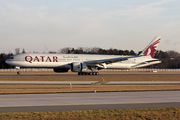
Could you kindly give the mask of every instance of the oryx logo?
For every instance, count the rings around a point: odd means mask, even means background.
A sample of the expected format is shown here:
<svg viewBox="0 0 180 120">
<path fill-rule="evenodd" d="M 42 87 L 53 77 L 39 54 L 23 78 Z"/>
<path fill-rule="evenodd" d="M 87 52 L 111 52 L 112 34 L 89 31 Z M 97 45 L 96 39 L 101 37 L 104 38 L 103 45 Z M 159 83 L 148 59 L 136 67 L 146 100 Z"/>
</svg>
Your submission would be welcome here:
<svg viewBox="0 0 180 120">
<path fill-rule="evenodd" d="M 156 52 L 158 43 L 160 42 L 160 39 L 157 40 L 153 43 L 145 50 L 144 55 L 151 55 L 151 56 L 153 59 Z"/>
</svg>

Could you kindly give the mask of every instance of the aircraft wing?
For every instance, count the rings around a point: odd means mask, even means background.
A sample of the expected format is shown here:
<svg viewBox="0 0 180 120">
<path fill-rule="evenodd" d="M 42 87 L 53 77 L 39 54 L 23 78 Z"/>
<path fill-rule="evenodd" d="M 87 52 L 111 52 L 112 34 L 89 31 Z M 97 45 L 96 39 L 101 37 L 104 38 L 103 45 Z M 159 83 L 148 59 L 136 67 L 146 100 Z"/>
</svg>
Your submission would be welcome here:
<svg viewBox="0 0 180 120">
<path fill-rule="evenodd" d="M 108 59 L 97 60 L 89 61 L 84 62 L 88 65 L 94 65 L 97 64 L 95 65 L 99 64 L 101 65 L 102 64 L 109 64 L 121 61 L 129 60 L 127 59 L 132 58 L 141 57 L 139 56 L 126 56 L 128 57 L 123 57 Z"/>
</svg>

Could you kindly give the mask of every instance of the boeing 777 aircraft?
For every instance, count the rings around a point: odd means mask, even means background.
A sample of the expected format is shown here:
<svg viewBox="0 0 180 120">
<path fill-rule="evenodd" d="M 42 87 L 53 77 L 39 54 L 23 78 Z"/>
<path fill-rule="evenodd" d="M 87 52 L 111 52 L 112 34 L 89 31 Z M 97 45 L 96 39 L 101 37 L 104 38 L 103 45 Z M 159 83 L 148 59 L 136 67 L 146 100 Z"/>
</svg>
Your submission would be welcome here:
<svg viewBox="0 0 180 120">
<path fill-rule="evenodd" d="M 10 65 L 15 66 L 16 69 L 20 69 L 21 67 L 30 68 L 53 68 L 54 72 L 60 72 L 58 73 L 64 72 L 68 72 L 69 69 L 73 72 L 78 72 L 78 75 L 98 75 L 99 73 L 95 71 L 97 71 L 101 69 L 116 69 L 114 68 L 121 69 L 129 69 L 142 67 L 151 65 L 161 63 L 161 61 L 157 59 L 154 58 L 155 52 L 156 54 L 157 47 L 160 41 L 161 37 L 162 36 L 156 36 L 150 43 L 138 56 L 129 56 L 109 55 L 97 55 L 77 54 L 45 54 L 27 53 L 14 55 L 7 59 L 5 62 Z M 87 70 L 91 70 L 93 72 L 88 72 Z M 20 74 L 20 71 L 18 71 L 17 74 Z"/>
</svg>

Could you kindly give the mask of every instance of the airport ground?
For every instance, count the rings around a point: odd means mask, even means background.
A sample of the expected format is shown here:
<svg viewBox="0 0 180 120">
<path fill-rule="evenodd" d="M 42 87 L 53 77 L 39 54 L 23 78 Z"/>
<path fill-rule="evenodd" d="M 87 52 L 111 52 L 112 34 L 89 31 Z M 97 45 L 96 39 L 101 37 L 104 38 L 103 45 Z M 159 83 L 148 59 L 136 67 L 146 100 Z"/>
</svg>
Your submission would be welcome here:
<svg viewBox="0 0 180 120">
<path fill-rule="evenodd" d="M 22 72 L 22 74 L 21 75 L 17 75 L 16 72 L 12 72 L 0 73 L 0 81 L 8 80 L 13 81 L 103 81 L 101 80 L 110 81 L 153 81 L 151 80 L 158 81 L 180 81 L 180 72 L 159 72 L 155 73 L 151 72 L 125 72 L 117 71 L 119 72 L 114 71 L 110 71 L 108 72 L 100 72 L 100 75 L 92 75 L 94 76 L 87 75 L 83 76 L 85 75 L 80 76 L 73 72 L 63 73 L 45 72 Z"/>
<path fill-rule="evenodd" d="M 180 85 L 72 85 L 72 87 L 69 86 L 71 85 L 0 85 L 0 94 L 13 94 L 38 93 L 69 93 L 86 92 L 94 92 L 95 89 L 97 93 L 98 92 L 112 92 L 129 91 L 152 91 L 169 90 L 180 90 Z"/>
<path fill-rule="evenodd" d="M 123 72 L 119 71 L 110 71 L 108 72 L 100 72 L 100 76 L 78 76 L 77 73 L 67 72 L 69 73 L 65 73 L 43 72 L 23 72 L 20 76 L 15 73 L 16 72 L 6 73 L 0 73 L 0 81 L 93 81 L 145 81 L 180 81 L 180 72 L 158 72 L 154 73 L 150 72 L 131 72 L 127 71 Z M 95 89 L 97 92 L 128 91 L 139 91 L 160 90 L 180 90 L 180 85 L 178 84 L 153 85 L 149 84 L 150 85 L 137 85 L 139 84 L 133 85 L 99 85 L 101 84 L 93 85 L 72 85 L 70 88 L 70 85 L 60 85 L 52 84 L 54 85 L 38 84 L 35 85 L 29 84 L 24 85 L 20 84 L 14 84 L 16 85 L 8 84 L 0 84 L 0 94 L 4 94 L 23 93 L 53 93 L 74 92 L 93 92 Z"/>
<path fill-rule="evenodd" d="M 0 113 L 0 119 L 112 119 L 141 119 L 172 119 L 177 120 L 175 119 L 180 119 L 180 108 L 152 108 L 150 109 L 136 109 L 114 110 L 95 110 L 73 111 L 40 112 L 18 113 Z M 149 72 L 130 72 L 100 72 L 100 76 L 79 76 L 74 73 L 65 73 L 61 74 L 49 72 L 25 72 L 21 74 L 21 76 L 16 75 L 16 73 L 0 73 L 0 81 L 104 81 L 102 80 L 109 81 L 180 81 L 180 72 L 159 72 L 155 73 Z M 25 93 L 51 93 L 84 92 L 92 92 L 95 90 L 98 92 L 102 92 L 125 91 L 149 91 L 153 90 L 154 91 L 169 90 L 176 91 L 180 90 L 180 84 L 150 85 L 152 84 L 147 85 L 72 85 L 72 88 L 68 85 L 26 85 L 18 84 L 14 85 L 10 84 L 0 84 L 0 94 Z"/>
</svg>

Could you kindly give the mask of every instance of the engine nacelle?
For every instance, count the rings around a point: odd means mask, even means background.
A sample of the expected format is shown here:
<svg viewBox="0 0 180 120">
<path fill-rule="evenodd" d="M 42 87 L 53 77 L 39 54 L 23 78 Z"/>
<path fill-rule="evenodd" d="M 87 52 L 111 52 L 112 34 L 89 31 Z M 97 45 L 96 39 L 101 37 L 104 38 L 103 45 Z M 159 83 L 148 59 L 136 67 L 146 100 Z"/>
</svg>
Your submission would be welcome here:
<svg viewBox="0 0 180 120">
<path fill-rule="evenodd" d="M 52 71 L 57 72 L 68 72 L 69 68 L 63 67 L 57 67 L 52 69 L 54 70 Z"/>
<path fill-rule="evenodd" d="M 87 70 L 88 68 L 86 64 L 87 63 L 83 63 L 76 62 L 72 63 L 71 64 L 71 71 L 74 72 L 83 72 Z"/>
</svg>

